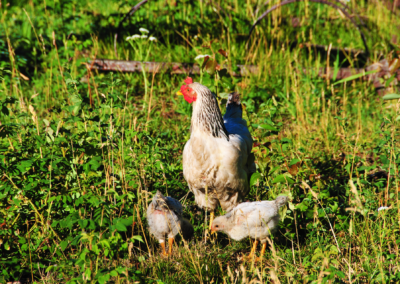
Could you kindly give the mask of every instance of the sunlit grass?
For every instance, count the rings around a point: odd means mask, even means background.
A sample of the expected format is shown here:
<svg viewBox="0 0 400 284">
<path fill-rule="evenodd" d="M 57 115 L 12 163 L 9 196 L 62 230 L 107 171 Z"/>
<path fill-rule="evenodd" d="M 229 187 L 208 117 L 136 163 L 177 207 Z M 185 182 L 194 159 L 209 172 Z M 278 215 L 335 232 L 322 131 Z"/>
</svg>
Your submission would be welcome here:
<svg viewBox="0 0 400 284">
<path fill-rule="evenodd" d="M 334 70 L 337 55 L 316 51 L 300 44 L 308 43 L 345 48 L 364 49 L 359 32 L 343 15 L 324 5 L 299 3 L 288 5 L 268 15 L 248 40 L 247 35 L 253 22 L 260 14 L 278 1 L 263 6 L 262 1 L 200 2 L 148 2 L 117 31 L 116 27 L 133 3 L 98 1 L 42 2 L 33 0 L 20 4 L 2 4 L 0 49 L 1 53 L 0 163 L 0 251 L 1 282 L 16 280 L 46 282 L 202 283 L 331 282 L 367 283 L 400 281 L 399 237 L 400 215 L 398 179 L 399 145 L 397 140 L 399 104 L 395 100 L 383 101 L 374 90 L 372 83 L 359 79 L 336 85 L 332 81 L 303 70 L 329 66 Z M 251 200 L 270 200 L 283 192 L 292 200 L 283 211 L 280 227 L 261 263 L 243 261 L 242 256 L 250 251 L 252 240 L 233 241 L 224 235 L 212 236 L 204 243 L 204 212 L 194 207 L 194 200 L 182 175 L 182 149 L 189 136 L 191 108 L 182 98 L 175 95 L 185 76 L 166 73 L 103 73 L 87 69 L 84 63 L 94 58 L 194 63 L 198 54 L 211 54 L 220 64 L 256 64 L 261 72 L 247 77 L 235 78 L 203 75 L 202 81 L 217 93 L 223 113 L 225 102 L 220 93 L 239 91 L 251 133 L 260 146 L 254 148 L 260 177 L 246 199 Z M 172 258 L 161 257 L 158 242 L 149 235 L 145 217 L 147 205 L 156 189 L 179 199 L 185 206 L 184 214 L 195 226 L 195 238 L 185 245 L 179 237 Z M 380 1 L 373 3 L 351 1 L 351 7 L 360 14 L 368 29 L 363 27 L 371 53 L 369 61 L 347 54 L 337 65 L 353 67 L 399 56 L 393 36 L 400 38 L 396 15 Z M 144 39 L 133 44 L 125 40 L 128 35 L 141 34 L 139 27 L 145 28 L 159 40 L 150 44 Z M 114 48 L 114 35 L 118 31 L 117 58 Z M 219 53 L 219 48 L 227 52 L 227 59 Z M 298 18 L 299 26 L 293 26 L 293 18 Z M 192 75 L 195 81 L 200 80 L 200 75 Z M 387 92 L 397 93 L 396 86 Z M 383 205 L 390 208 L 378 212 Z"/>
</svg>

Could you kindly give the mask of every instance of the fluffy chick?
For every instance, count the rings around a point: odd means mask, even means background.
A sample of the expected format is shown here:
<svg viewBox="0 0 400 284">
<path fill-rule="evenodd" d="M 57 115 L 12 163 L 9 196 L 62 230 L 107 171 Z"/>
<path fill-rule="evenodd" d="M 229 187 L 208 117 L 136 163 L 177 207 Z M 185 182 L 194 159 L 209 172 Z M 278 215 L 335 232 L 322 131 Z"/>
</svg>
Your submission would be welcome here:
<svg viewBox="0 0 400 284">
<path fill-rule="evenodd" d="M 272 201 L 244 202 L 234 208 L 228 213 L 222 216 L 215 218 L 213 222 L 211 231 L 214 232 L 220 231 L 226 233 L 231 238 L 238 241 L 248 237 L 255 239 L 249 258 L 252 258 L 255 252 L 259 240 L 263 244 L 261 252 L 261 257 L 263 256 L 266 246 L 266 240 L 269 235 L 276 230 L 279 222 L 279 209 L 288 202 L 288 196 L 279 196 L 276 200 Z"/>
<path fill-rule="evenodd" d="M 181 203 L 177 200 L 171 197 L 166 197 L 158 190 L 152 201 L 149 205 L 147 211 L 147 217 L 150 233 L 160 242 L 162 249 L 162 255 L 168 255 L 165 249 L 165 237 L 168 236 L 169 248 L 169 253 L 171 256 L 174 237 L 180 232 L 185 240 L 189 240 L 193 235 L 194 231 L 193 227 L 189 221 L 182 217 L 183 209 Z"/>
</svg>

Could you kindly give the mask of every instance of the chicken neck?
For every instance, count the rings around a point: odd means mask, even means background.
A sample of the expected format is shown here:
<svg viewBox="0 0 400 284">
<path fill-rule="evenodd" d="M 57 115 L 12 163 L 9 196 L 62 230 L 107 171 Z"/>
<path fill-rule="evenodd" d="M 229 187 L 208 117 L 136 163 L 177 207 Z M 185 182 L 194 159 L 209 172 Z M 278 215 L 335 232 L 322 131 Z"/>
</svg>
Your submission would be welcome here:
<svg viewBox="0 0 400 284">
<path fill-rule="evenodd" d="M 206 87 L 202 85 L 198 84 L 191 84 L 190 87 L 198 94 L 197 99 L 193 104 L 193 110 L 191 122 L 191 131 L 194 132 L 199 131 L 204 132 L 217 138 L 226 138 L 229 142 L 229 135 L 225 127 L 223 119 L 216 99 L 214 94 Z"/>
</svg>

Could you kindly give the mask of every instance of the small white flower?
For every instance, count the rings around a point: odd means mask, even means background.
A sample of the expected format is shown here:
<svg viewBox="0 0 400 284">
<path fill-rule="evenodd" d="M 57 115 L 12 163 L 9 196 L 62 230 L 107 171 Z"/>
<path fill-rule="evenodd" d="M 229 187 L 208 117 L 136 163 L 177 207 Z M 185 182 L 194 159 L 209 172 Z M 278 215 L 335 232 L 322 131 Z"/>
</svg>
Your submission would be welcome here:
<svg viewBox="0 0 400 284">
<path fill-rule="evenodd" d="M 390 208 L 386 206 L 381 206 L 383 207 L 380 207 L 376 210 L 379 211 L 383 210 L 387 210 Z"/>
<path fill-rule="evenodd" d="M 197 40 L 198 39 L 198 35 L 195 35 L 194 38 L 195 39 Z"/>
<path fill-rule="evenodd" d="M 128 41 L 132 39 L 131 36 L 127 36 L 129 37 L 126 37 L 126 41 Z"/>
<path fill-rule="evenodd" d="M 126 38 L 127 41 L 132 40 L 134 40 L 141 37 L 140 35 L 136 34 L 137 35 L 129 36 Z"/>
<path fill-rule="evenodd" d="M 149 39 L 149 41 L 153 41 L 157 42 L 157 38 L 156 38 L 152 36 L 150 36 Z"/>
<path fill-rule="evenodd" d="M 206 54 L 204 55 L 199 55 L 195 57 L 195 60 L 197 60 L 207 57 L 208 56 L 209 57 L 211 56 Z"/>
<path fill-rule="evenodd" d="M 148 30 L 144 28 L 140 28 L 139 30 L 140 32 L 148 34 L 150 32 Z"/>
<path fill-rule="evenodd" d="M 142 35 L 141 38 L 144 39 L 148 37 L 147 35 Z"/>
</svg>

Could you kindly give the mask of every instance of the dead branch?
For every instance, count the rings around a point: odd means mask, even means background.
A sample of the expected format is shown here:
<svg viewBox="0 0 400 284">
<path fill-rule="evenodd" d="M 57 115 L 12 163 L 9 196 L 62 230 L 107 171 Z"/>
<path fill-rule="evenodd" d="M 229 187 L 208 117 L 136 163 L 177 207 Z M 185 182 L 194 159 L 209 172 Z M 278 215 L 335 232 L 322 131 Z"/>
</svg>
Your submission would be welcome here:
<svg viewBox="0 0 400 284">
<path fill-rule="evenodd" d="M 96 59 L 89 62 L 90 68 L 105 71 L 135 72 L 142 72 L 144 68 L 146 72 L 152 73 L 156 73 L 163 72 L 171 70 L 171 74 L 200 74 L 200 66 L 196 64 L 192 65 L 186 63 L 162 62 L 150 62 L 130 61 L 118 60 L 100 59 Z M 239 74 L 231 70 L 230 73 L 231 75 L 236 77 L 245 76 L 258 73 L 258 66 L 252 65 L 236 65 L 240 70 Z M 222 68 L 228 68 L 228 66 L 223 65 Z"/>
<path fill-rule="evenodd" d="M 115 60 L 102 59 L 97 59 L 93 60 L 90 60 L 87 65 L 91 70 L 127 72 L 142 72 L 144 67 L 145 72 L 153 73 L 166 72 L 170 71 L 171 74 L 200 74 L 200 66 L 196 64 L 192 65 L 187 63 L 149 62 Z M 339 80 L 368 71 L 374 70 L 379 68 L 380 71 L 376 73 L 363 76 L 362 80 L 369 80 L 373 82 L 375 88 L 380 88 L 384 87 L 378 79 L 389 75 L 389 68 L 384 59 L 382 62 L 374 64 L 366 68 L 340 68 L 337 73 L 335 79 Z M 326 66 L 320 68 L 300 68 L 299 72 L 301 72 L 305 75 L 321 77 L 327 79 L 333 79 L 334 75 L 330 66 L 330 71 L 328 74 Z M 255 65 L 236 65 L 241 70 L 238 72 L 234 72 L 224 65 L 222 68 L 227 68 L 230 74 L 235 77 L 254 75 L 258 75 L 261 70 Z M 390 73 L 396 74 L 396 79 L 400 81 L 400 68 L 396 71 Z"/>
</svg>

